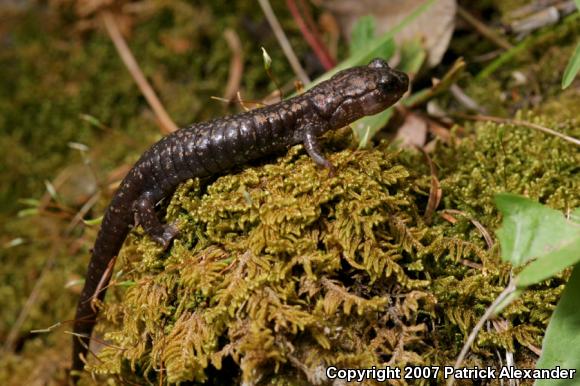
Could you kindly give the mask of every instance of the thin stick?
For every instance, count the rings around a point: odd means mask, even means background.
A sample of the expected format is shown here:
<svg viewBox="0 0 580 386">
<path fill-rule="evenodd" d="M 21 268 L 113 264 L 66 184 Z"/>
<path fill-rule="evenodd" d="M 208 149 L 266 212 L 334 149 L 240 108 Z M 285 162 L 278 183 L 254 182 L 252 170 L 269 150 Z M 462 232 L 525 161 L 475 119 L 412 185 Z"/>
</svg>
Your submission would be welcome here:
<svg viewBox="0 0 580 386">
<path fill-rule="evenodd" d="M 466 21 L 470 25 L 481 35 L 489 40 L 499 47 L 508 50 L 514 47 L 510 43 L 501 37 L 483 23 L 481 22 L 462 7 L 458 5 L 457 10 L 458 15 Z"/>
<path fill-rule="evenodd" d="M 160 123 L 162 132 L 168 134 L 179 129 L 169 116 L 165 109 L 158 98 L 153 89 L 146 79 L 138 64 L 124 39 L 120 31 L 112 13 L 106 10 L 101 13 L 102 19 L 109 35 L 114 44 L 117 51 L 131 75 L 149 104 Z"/>
<path fill-rule="evenodd" d="M 424 218 L 427 224 L 430 224 L 432 219 L 433 214 L 440 203 L 442 195 L 442 191 L 439 180 L 438 180 L 435 166 L 426 150 L 419 146 L 416 147 L 422 152 L 424 156 L 427 161 L 430 171 L 431 179 L 431 183 L 427 206 L 424 214 Z"/>
<path fill-rule="evenodd" d="M 466 213 L 462 211 L 454 209 L 445 209 L 443 212 L 445 213 L 458 214 L 463 216 L 470 220 L 472 223 L 479 231 L 485 240 L 487 245 L 489 249 L 493 248 L 494 243 L 492 238 L 486 228 L 478 221 L 470 216 Z"/>
<path fill-rule="evenodd" d="M 469 335 L 454 365 L 454 369 L 458 369 L 461 365 L 467 354 L 477 335 L 485 323 L 492 315 L 499 304 L 501 303 L 516 290 L 516 286 L 514 281 L 512 280 L 504 290 L 494 301 L 487 309 L 484 314 L 479 320 L 476 325 L 472 330 Z M 452 375 L 447 382 L 447 386 L 451 386 L 455 383 L 455 379 Z"/>
<path fill-rule="evenodd" d="M 223 97 L 230 103 L 234 100 L 239 89 L 242 78 L 244 66 L 243 61 L 243 52 L 241 43 L 239 38 L 235 31 L 231 29 L 226 29 L 223 34 L 225 39 L 232 54 L 229 71 L 228 79 Z"/>
<path fill-rule="evenodd" d="M 301 65 L 293 50 L 274 13 L 268 0 L 258 0 L 259 3 L 265 15 L 267 20 L 275 35 L 284 53 L 297 77 L 305 84 L 310 83 L 310 79 Z"/>
<path fill-rule="evenodd" d="M 306 41 L 310 46 L 325 70 L 329 70 L 334 67 L 336 63 L 320 40 L 316 30 L 312 30 L 310 26 L 307 24 L 302 15 L 294 0 L 286 0 L 287 6 L 295 21 Z"/>
<path fill-rule="evenodd" d="M 56 260 L 56 250 L 53 249 L 50 256 L 46 261 L 30 293 L 17 318 L 9 332 L 3 346 L 3 350 L 7 352 L 11 352 L 15 349 L 15 344 L 20 332 L 20 329 L 28 317 L 31 310 L 38 298 L 48 271 L 53 267 Z"/>
<path fill-rule="evenodd" d="M 538 130 L 543 132 L 549 134 L 556 136 L 574 144 L 580 146 L 580 140 L 576 138 L 566 135 L 552 129 L 533 123 L 525 121 L 491 116 L 483 115 L 476 115 L 454 114 L 461 118 L 478 121 L 490 121 L 498 123 L 502 123 L 515 125 L 519 125 Z"/>
<path fill-rule="evenodd" d="M 66 228 L 65 233 L 67 236 L 70 235 L 77 225 L 81 222 L 84 217 L 89 211 L 98 201 L 102 192 L 99 190 L 89 198 L 81 208 L 75 215 Z"/>
</svg>

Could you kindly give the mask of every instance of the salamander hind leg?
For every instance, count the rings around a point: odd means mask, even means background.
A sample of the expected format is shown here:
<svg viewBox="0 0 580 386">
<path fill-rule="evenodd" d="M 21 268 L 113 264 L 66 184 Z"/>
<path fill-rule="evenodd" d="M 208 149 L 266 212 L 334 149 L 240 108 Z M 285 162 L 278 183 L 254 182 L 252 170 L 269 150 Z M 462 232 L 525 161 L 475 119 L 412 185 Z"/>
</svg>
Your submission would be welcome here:
<svg viewBox="0 0 580 386">
<path fill-rule="evenodd" d="M 135 201 L 133 208 L 135 213 L 135 223 L 140 224 L 148 235 L 154 240 L 166 249 L 174 238 L 178 233 L 178 230 L 176 226 L 172 224 L 162 224 L 159 220 L 155 212 L 154 207 L 155 203 L 150 193 L 144 193 L 139 199 Z"/>
<path fill-rule="evenodd" d="M 329 176 L 336 176 L 336 169 L 334 165 L 324 157 L 319 146 L 318 139 L 312 131 L 307 130 L 305 134 L 304 141 L 304 145 L 305 149 L 310 157 L 316 164 L 329 170 Z"/>
</svg>

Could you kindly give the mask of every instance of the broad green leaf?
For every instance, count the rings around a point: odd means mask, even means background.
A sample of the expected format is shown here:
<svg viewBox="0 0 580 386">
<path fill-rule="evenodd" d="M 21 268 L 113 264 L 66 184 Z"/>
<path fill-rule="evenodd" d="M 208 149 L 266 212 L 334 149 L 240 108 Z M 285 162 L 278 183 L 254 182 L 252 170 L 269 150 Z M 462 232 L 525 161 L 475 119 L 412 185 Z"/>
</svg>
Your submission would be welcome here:
<svg viewBox="0 0 580 386">
<path fill-rule="evenodd" d="M 502 253 L 502 259 L 511 263 L 516 266 L 522 265 L 533 258 L 543 259 L 575 242 L 580 236 L 580 227 L 566 220 L 562 213 L 521 196 L 505 193 L 496 195 L 495 200 L 496 204 L 504 216 L 502 224 L 497 233 L 500 242 Z M 569 261 L 573 262 L 571 256 Z"/>
<path fill-rule="evenodd" d="M 562 89 L 568 88 L 573 81 L 576 76 L 580 70 L 580 43 L 578 43 L 576 47 L 575 51 L 566 67 L 562 80 Z"/>
<path fill-rule="evenodd" d="M 526 287 L 538 283 L 551 277 L 571 266 L 580 262 L 580 236 L 577 236 L 575 240 L 559 249 L 546 255 L 541 258 L 534 261 L 524 268 L 518 275 L 516 279 L 516 283 L 518 287 Z"/>
<path fill-rule="evenodd" d="M 350 125 L 358 139 L 359 144 L 358 148 L 360 149 L 368 147 L 372 139 L 379 130 L 387 124 L 394 112 L 393 108 L 391 107 L 378 114 L 361 118 Z"/>
<path fill-rule="evenodd" d="M 375 19 L 371 15 L 367 15 L 362 17 L 357 20 L 353 28 L 351 35 L 351 39 L 349 48 L 350 50 L 350 55 L 353 56 L 360 52 L 364 51 L 375 36 Z"/>
<path fill-rule="evenodd" d="M 563 369 L 576 369 L 575 379 L 559 379 L 537 380 L 535 386 L 573 385 L 577 385 L 580 374 L 577 373 L 580 368 L 580 335 L 579 331 L 580 323 L 580 296 L 580 265 L 576 265 L 571 277 L 553 314 L 544 337 L 541 357 L 536 364 L 536 368 L 541 369 L 552 369 L 558 366 Z"/>
</svg>

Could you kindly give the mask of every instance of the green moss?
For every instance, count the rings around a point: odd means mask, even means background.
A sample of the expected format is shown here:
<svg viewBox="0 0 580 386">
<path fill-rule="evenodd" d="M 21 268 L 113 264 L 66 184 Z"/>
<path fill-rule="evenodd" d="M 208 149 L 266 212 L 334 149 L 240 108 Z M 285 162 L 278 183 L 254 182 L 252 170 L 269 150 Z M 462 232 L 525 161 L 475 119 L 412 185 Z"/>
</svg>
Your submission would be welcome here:
<svg viewBox="0 0 580 386">
<path fill-rule="evenodd" d="M 499 261 L 498 248 L 487 248 L 480 233 L 465 219 L 452 225 L 438 216 L 431 227 L 422 220 L 429 177 L 416 170 L 409 172 L 411 158 L 416 166 L 420 162 L 408 153 L 394 154 L 381 147 L 367 151 L 344 150 L 329 156 L 339 171 L 336 177 L 328 177 L 297 146 L 277 162 L 253 167 L 218 179 L 207 186 L 194 179 L 180 186 L 167 207 L 167 221 L 178 223 L 182 232 L 169 252 L 164 252 L 138 229 L 124 249 L 120 261 L 123 274 L 116 280 L 134 283 L 116 299 L 105 303 L 106 322 L 99 327 L 111 344 L 100 353 L 100 362 L 92 362 L 89 368 L 98 374 L 128 376 L 163 384 L 206 380 L 209 374 L 231 380 L 275 384 L 282 378 L 290 384 L 308 384 L 325 366 L 362 367 L 391 365 L 452 364 L 462 341 L 509 280 L 510 266 Z M 444 194 L 442 209 L 460 209 L 489 228 L 490 232 L 498 225 L 497 213 L 490 200 L 494 192 L 506 189 L 519 192 L 562 209 L 578 204 L 574 195 L 580 184 L 577 175 L 578 156 L 564 141 L 528 129 L 480 123 L 475 139 L 465 139 L 452 148 L 439 148 L 433 159 L 442 166 L 440 176 Z M 526 347 L 539 346 L 548 318 L 562 288 L 563 279 L 555 279 L 533 289 L 504 311 L 502 328 L 487 331 L 479 335 L 468 365 L 492 364 L 497 348 L 516 352 L 516 358 L 527 361 Z"/>
<path fill-rule="evenodd" d="M 448 148 L 443 148 L 435 156 L 435 160 L 446 177 L 441 181 L 445 206 L 462 210 L 473 216 L 486 218 L 491 214 L 489 225 L 495 228 L 497 224 L 497 211 L 492 201 L 495 193 L 504 192 L 511 192 L 524 195 L 555 208 L 565 211 L 580 206 L 577 188 L 580 179 L 579 175 L 580 155 L 575 146 L 555 136 L 544 134 L 535 129 L 509 124 L 480 123 L 474 126 L 475 139 L 460 140 L 458 145 Z M 531 114 L 519 114 L 514 117 L 552 128 L 557 127 L 559 131 L 577 138 L 580 137 L 580 117 L 576 111 L 576 117 L 567 120 L 550 118 Z M 570 104 L 579 103 L 580 98 L 576 97 Z"/>
</svg>

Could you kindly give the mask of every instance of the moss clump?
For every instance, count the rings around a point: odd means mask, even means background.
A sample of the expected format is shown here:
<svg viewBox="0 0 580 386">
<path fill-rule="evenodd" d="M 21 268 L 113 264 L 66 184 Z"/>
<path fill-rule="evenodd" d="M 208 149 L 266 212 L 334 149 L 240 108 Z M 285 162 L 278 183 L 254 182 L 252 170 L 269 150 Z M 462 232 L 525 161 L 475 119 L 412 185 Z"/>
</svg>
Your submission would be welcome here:
<svg viewBox="0 0 580 386">
<path fill-rule="evenodd" d="M 535 129 L 508 124 L 479 123 L 474 128 L 475 138 L 461 141 L 451 147 L 441 148 L 435 155 L 435 162 L 441 166 L 442 179 L 443 197 L 445 207 L 463 210 L 472 216 L 476 216 L 492 222 L 486 223 L 494 229 L 497 225 L 497 211 L 493 203 L 493 195 L 500 192 L 511 192 L 524 195 L 557 209 L 565 211 L 580 206 L 580 199 L 577 194 L 580 181 L 580 154 L 576 146 L 555 136 L 545 134 Z M 515 118 L 520 119 L 544 126 L 556 128 L 561 132 L 576 138 L 580 137 L 580 116 L 576 111 L 577 116 L 557 121 L 548 117 L 529 114 L 517 114 Z M 569 99 L 570 104 L 580 103 L 580 97 Z"/>
<path fill-rule="evenodd" d="M 166 257 L 146 237 L 138 237 L 123 251 L 124 271 L 131 272 L 126 278 L 136 283 L 125 292 L 123 304 L 106 308 L 108 318 L 119 329 L 106 334 L 116 348 L 106 348 L 94 370 L 104 373 L 123 373 L 122 360 L 151 380 L 162 376 L 170 383 L 188 380 L 205 381 L 209 366 L 221 369 L 226 356 L 240 367 L 236 377 L 248 381 L 280 373 L 304 382 L 313 379 L 327 363 L 363 367 L 381 363 L 391 357 L 399 364 L 424 362 L 420 353 L 414 353 L 411 348 L 424 338 L 427 327 L 418 321 L 420 311 L 431 314 L 436 300 L 425 289 L 428 283 L 420 272 L 417 257 L 427 233 L 409 193 L 408 172 L 383 150 L 363 152 L 344 151 L 330 156 L 340 172 L 331 179 L 295 148 L 278 163 L 247 169 L 238 174 L 222 177 L 208 187 L 204 196 L 197 181 L 187 182 L 176 192 L 168 208 L 168 221 L 178 221 L 182 234 Z M 413 264 L 416 268 L 407 272 L 403 267 Z M 163 367 L 164 374 L 152 371 Z"/>
<path fill-rule="evenodd" d="M 408 172 L 408 155 L 392 154 L 383 146 L 367 151 L 344 150 L 329 156 L 340 172 L 330 178 L 296 147 L 276 163 L 252 167 L 205 185 L 194 179 L 180 186 L 167 207 L 167 221 L 177 221 L 182 232 L 169 252 L 162 252 L 139 228 L 131 237 L 120 258 L 122 273 L 115 281 L 129 287 L 104 305 L 107 322 L 99 326 L 111 343 L 88 368 L 101 375 L 118 375 L 134 381 L 170 384 L 187 381 L 243 382 L 271 384 L 312 384 L 322 380 L 325 366 L 366 368 L 371 366 L 444 365 L 453 363 L 463 340 L 484 311 L 509 281 L 510 266 L 499 261 L 497 248 L 487 248 L 482 237 L 466 218 L 451 224 L 436 215 L 434 224 L 428 227 L 421 218 L 428 190 L 427 176 Z M 578 189 L 578 180 L 573 178 L 577 158 L 564 156 L 568 145 L 522 128 L 504 134 L 503 150 L 498 154 L 497 133 L 506 129 L 499 124 L 482 127 L 477 138 L 465 140 L 453 148 L 439 148 L 435 159 L 456 167 L 443 168 L 444 208 L 484 213 L 481 223 L 497 225 L 497 214 L 490 207 L 492 190 L 483 189 L 489 177 L 480 170 L 494 170 L 501 154 L 508 154 L 509 176 L 521 175 L 520 184 L 508 181 L 509 187 L 560 207 L 571 204 L 570 192 L 558 186 Z M 504 312 L 498 328 L 481 333 L 466 365 L 495 365 L 497 348 L 516 352 L 516 362 L 523 367 L 534 365 L 528 348 L 539 347 L 548 318 L 562 288 L 563 280 L 555 279 L 527 293 Z M 541 157 L 549 151 L 561 156 L 558 161 L 539 163 L 530 157 Z M 489 188 L 502 186 L 501 173 L 496 172 Z"/>
</svg>

